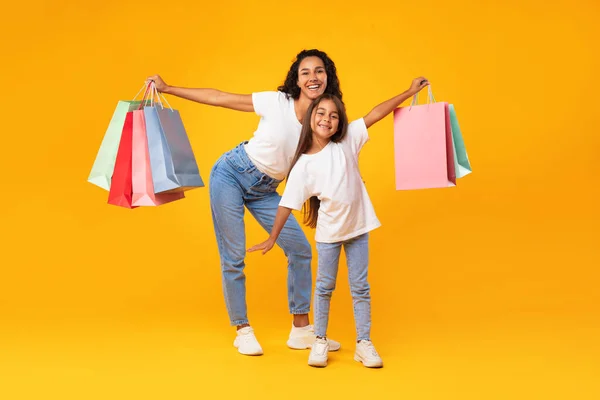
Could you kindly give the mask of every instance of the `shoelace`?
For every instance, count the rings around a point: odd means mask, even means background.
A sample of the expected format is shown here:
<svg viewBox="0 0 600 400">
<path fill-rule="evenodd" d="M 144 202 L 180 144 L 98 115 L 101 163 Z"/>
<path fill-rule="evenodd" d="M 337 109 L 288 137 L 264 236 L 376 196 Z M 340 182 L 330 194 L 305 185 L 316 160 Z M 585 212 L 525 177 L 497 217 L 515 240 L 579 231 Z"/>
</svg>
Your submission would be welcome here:
<svg viewBox="0 0 600 400">
<path fill-rule="evenodd" d="M 325 351 L 327 342 L 320 342 L 318 339 L 314 344 L 313 346 L 315 347 L 315 352 L 320 355 L 325 354 Z"/>
<path fill-rule="evenodd" d="M 371 341 L 363 341 L 365 344 L 366 349 L 371 355 L 375 357 L 379 357 L 379 356 Z"/>
<path fill-rule="evenodd" d="M 247 344 L 253 341 L 254 336 L 252 332 L 250 332 L 240 335 L 239 336 L 244 343 Z"/>
</svg>

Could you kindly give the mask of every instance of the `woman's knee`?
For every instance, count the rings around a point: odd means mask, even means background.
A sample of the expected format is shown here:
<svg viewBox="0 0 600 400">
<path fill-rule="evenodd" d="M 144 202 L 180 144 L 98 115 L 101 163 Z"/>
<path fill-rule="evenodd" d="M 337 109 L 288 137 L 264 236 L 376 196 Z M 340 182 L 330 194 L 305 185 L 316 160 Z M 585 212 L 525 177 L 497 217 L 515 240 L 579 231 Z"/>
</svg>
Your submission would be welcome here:
<svg viewBox="0 0 600 400">
<path fill-rule="evenodd" d="M 302 240 L 298 240 L 296 241 L 285 249 L 284 249 L 289 259 L 300 260 L 307 260 L 309 263 L 312 259 L 312 249 L 307 239 L 305 238 Z"/>
</svg>

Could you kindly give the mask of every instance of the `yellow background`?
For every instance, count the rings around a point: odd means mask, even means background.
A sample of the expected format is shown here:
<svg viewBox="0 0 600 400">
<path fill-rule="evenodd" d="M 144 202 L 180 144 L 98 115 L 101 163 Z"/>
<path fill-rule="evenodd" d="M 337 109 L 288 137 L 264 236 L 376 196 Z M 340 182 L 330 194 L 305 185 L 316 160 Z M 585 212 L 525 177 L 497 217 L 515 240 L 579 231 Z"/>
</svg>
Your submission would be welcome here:
<svg viewBox="0 0 600 400">
<path fill-rule="evenodd" d="M 594 1 L 380 1 L 372 2 L 190 1 L 152 2 L 16 2 L 4 9 L 2 33 L 2 157 L 0 309 L 0 397 L 4 399 L 93 399 L 304 398 L 318 395 L 349 398 L 460 399 L 600 399 L 599 293 L 600 149 L 598 110 L 598 3 Z M 474 171 L 453 189 L 401 192 L 394 190 L 392 117 L 388 117 L 370 130 L 372 139 L 361 155 L 361 169 L 383 227 L 372 233 L 370 278 L 373 302 L 373 339 L 387 366 L 381 370 L 368 370 L 353 361 L 354 323 L 345 267 L 341 271 L 333 302 L 329 335 L 343 342 L 343 350 L 331 356 L 329 368 L 319 371 L 306 366 L 308 352 L 292 352 L 284 346 L 292 319 L 287 315 L 285 258 L 279 249 L 264 257 L 254 254 L 247 258 L 249 315 L 266 353 L 262 358 L 240 357 L 231 344 L 235 331 L 229 326 L 221 290 L 219 265 L 206 188 L 190 191 L 185 200 L 157 208 L 129 210 L 106 205 L 107 193 L 85 181 L 117 101 L 132 98 L 148 75 L 158 73 L 173 85 L 207 87 L 242 93 L 275 89 L 282 81 L 297 51 L 317 47 L 327 52 L 336 63 L 350 118 L 361 117 L 374 105 L 404 90 L 416 75 L 429 77 L 437 100 L 454 102 Z M 259 117 L 170 98 L 171 104 L 180 110 L 205 181 L 213 164 L 222 153 L 251 136 Z M 248 245 L 267 237 L 253 219 L 247 218 Z"/>
</svg>

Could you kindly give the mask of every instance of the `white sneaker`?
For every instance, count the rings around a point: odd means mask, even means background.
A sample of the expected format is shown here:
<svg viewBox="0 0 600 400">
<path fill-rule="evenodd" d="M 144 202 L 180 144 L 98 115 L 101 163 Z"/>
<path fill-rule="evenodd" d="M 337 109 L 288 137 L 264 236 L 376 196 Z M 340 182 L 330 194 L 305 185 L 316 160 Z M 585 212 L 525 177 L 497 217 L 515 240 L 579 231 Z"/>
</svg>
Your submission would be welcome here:
<svg viewBox="0 0 600 400">
<path fill-rule="evenodd" d="M 374 346 L 371 341 L 366 340 L 362 340 L 357 344 L 354 359 L 354 360 L 362 363 L 365 367 L 374 368 L 378 368 L 383 367 L 383 363 L 381 358 L 376 351 Z"/>
<path fill-rule="evenodd" d="M 236 347 L 241 354 L 255 356 L 263 354 L 263 350 L 255 337 L 254 332 L 252 327 L 245 327 L 238 330 L 236 339 L 234 341 L 234 347 Z"/>
<path fill-rule="evenodd" d="M 287 346 L 292 349 L 301 350 L 312 348 L 313 344 L 315 343 L 316 337 L 314 330 L 314 325 L 309 325 L 301 328 L 295 327 L 292 323 L 292 328 L 287 342 Z M 335 351 L 339 350 L 341 346 L 339 342 L 327 338 L 329 350 L 327 351 Z"/>
<path fill-rule="evenodd" d="M 325 339 L 320 338 L 316 338 L 316 339 L 312 346 L 308 361 L 308 365 L 315 367 L 323 367 L 327 366 L 328 355 L 329 347 L 329 342 Z"/>
</svg>

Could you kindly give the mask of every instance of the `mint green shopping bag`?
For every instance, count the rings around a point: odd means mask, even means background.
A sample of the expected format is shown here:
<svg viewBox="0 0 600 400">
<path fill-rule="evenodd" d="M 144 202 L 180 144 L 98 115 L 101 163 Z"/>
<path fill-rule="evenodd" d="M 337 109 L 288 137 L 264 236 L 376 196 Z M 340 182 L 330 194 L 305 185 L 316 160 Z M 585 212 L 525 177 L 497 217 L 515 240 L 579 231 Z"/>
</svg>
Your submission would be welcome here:
<svg viewBox="0 0 600 400">
<path fill-rule="evenodd" d="M 145 95 L 142 100 L 138 100 L 126 101 L 119 101 L 108 126 L 87 181 L 108 191 L 110 190 L 111 180 L 124 124 L 127 113 L 139 108 L 140 104 L 147 101 Z"/>
<path fill-rule="evenodd" d="M 473 172 L 469 161 L 461 131 L 453 104 L 449 104 L 448 107 L 452 133 L 452 138 L 454 150 L 454 159 L 456 178 L 461 178 Z"/>
</svg>

